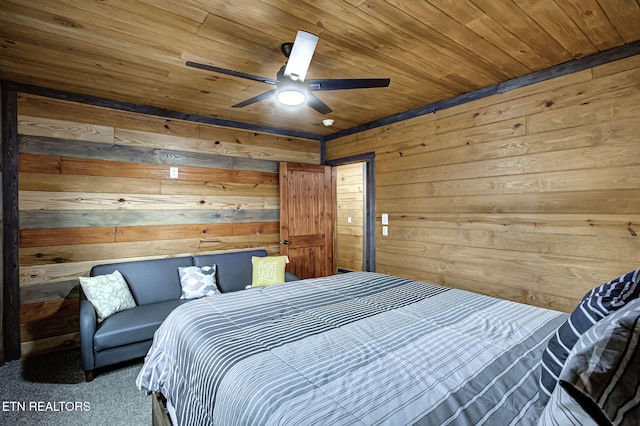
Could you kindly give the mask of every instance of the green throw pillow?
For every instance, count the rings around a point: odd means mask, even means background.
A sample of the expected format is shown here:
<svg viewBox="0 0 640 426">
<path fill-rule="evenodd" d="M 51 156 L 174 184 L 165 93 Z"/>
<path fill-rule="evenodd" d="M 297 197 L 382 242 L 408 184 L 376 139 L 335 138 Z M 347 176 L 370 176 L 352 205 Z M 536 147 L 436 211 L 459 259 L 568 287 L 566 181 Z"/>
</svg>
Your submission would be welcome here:
<svg viewBox="0 0 640 426">
<path fill-rule="evenodd" d="M 99 322 L 116 313 L 125 310 L 130 309 L 136 306 L 135 301 L 124 278 L 118 270 L 110 274 L 91 277 L 79 277 L 80 283 L 87 298 L 95 308 Z"/>
<path fill-rule="evenodd" d="M 287 261 L 287 256 L 275 256 L 259 257 L 253 256 L 252 259 L 253 270 L 252 277 L 252 287 L 266 286 L 285 282 L 285 269 Z"/>
</svg>

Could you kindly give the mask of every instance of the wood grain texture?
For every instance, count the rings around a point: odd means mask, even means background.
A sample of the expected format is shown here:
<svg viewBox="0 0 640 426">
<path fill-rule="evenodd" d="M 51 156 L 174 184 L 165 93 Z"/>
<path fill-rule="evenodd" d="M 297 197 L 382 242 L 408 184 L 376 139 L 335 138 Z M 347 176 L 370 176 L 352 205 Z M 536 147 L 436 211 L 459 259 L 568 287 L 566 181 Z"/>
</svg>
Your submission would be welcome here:
<svg viewBox="0 0 640 426">
<path fill-rule="evenodd" d="M 336 184 L 335 169 L 329 166 L 282 162 L 280 166 L 280 192 L 281 204 L 280 237 L 282 254 L 289 256 L 290 262 L 287 266 L 287 270 L 304 279 L 331 275 L 337 273 L 337 266 L 335 254 L 335 236 Z"/>
<path fill-rule="evenodd" d="M 25 153 L 44 155 L 57 155 L 61 156 L 90 158 L 102 160 L 125 161 L 158 164 L 185 165 L 189 166 L 234 169 L 234 158 L 217 155 L 209 155 L 177 150 L 169 150 L 130 146 L 108 143 L 99 143 L 43 136 L 20 135 L 20 152 Z M 273 168 L 269 161 L 262 160 L 267 171 Z M 257 161 L 253 166 L 257 166 Z"/>
<path fill-rule="evenodd" d="M 106 161 L 82 158 L 61 157 L 61 173 L 75 175 L 140 178 L 161 179 L 170 179 L 169 165 L 142 164 L 128 161 Z M 278 182 L 276 173 L 230 170 L 187 166 L 179 168 L 179 180 L 211 181 L 227 183 L 250 183 L 259 184 L 264 183 L 273 184 Z"/>
<path fill-rule="evenodd" d="M 84 211 L 93 210 L 105 211 L 114 210 L 177 210 L 202 209 L 206 210 L 249 209 L 279 209 L 279 201 L 278 197 L 248 197 L 228 195 L 222 196 L 163 195 L 148 194 L 72 192 L 21 191 L 19 206 L 22 211 L 37 210 L 56 211 L 65 210 L 63 211 L 80 210 Z"/>
<path fill-rule="evenodd" d="M 146 2 L 89 2 L 41 0 L 37 5 L 26 0 L 5 0 L 0 16 L 3 31 L 0 75 L 2 79 L 125 102 L 132 112 L 139 108 L 179 111 L 174 116 L 216 119 L 318 135 L 326 135 L 365 124 L 497 84 L 638 41 L 640 10 L 637 1 L 576 0 L 514 1 L 476 0 L 407 2 L 395 0 L 297 2 L 294 7 L 289 0 L 246 0 L 242 5 L 220 0 L 190 2 L 178 6 L 176 1 Z M 391 77 L 392 84 L 388 88 L 339 92 L 323 92 L 320 96 L 335 112 L 336 121 L 332 129 L 321 125 L 321 115 L 310 108 L 287 109 L 270 100 L 239 109 L 231 106 L 267 90 L 266 84 L 186 67 L 184 62 L 190 60 L 261 76 L 273 78 L 285 61 L 278 48 L 283 42 L 292 41 L 298 28 L 320 35 L 309 78 Z M 165 133 L 198 139 L 193 132 L 182 132 L 169 120 Z M 116 127 L 111 123 L 92 120 L 85 123 Z M 151 121 L 131 130 L 148 131 Z M 69 110 L 67 120 L 78 121 Z M 241 149 L 230 144 L 223 149 Z"/>
<path fill-rule="evenodd" d="M 336 229 L 336 251 L 337 265 L 339 269 L 355 271 L 362 271 L 364 259 L 364 197 L 365 184 L 364 177 L 364 163 L 354 163 L 336 167 L 336 183 L 337 205 L 336 218 L 337 222 Z"/>
<path fill-rule="evenodd" d="M 319 162 L 319 141 L 302 138 L 207 124 L 190 121 L 171 119 L 145 114 L 138 114 L 102 107 L 81 104 L 29 94 L 19 94 L 19 107 L 25 117 L 24 128 L 29 129 L 38 129 L 22 134 L 21 139 L 28 141 L 45 141 L 61 139 L 108 143 L 120 149 L 144 152 L 167 150 L 177 157 L 184 156 L 193 161 L 203 158 L 225 162 L 257 164 L 281 161 L 280 156 L 285 155 L 293 161 L 306 162 Z M 100 136 L 83 138 L 84 134 L 92 135 L 91 131 L 82 127 L 94 126 L 101 130 Z M 82 145 L 68 144 L 58 149 L 83 149 Z M 140 161 L 153 161 L 153 155 L 141 156 Z M 97 123 L 89 125 L 77 122 L 77 117 L 84 117 L 85 123 Z M 278 171 L 272 164 L 267 171 Z M 39 149 L 36 145 L 31 149 Z M 227 156 L 233 151 L 231 158 Z"/>
<path fill-rule="evenodd" d="M 279 182 L 258 173 L 275 173 L 279 161 L 320 163 L 320 136 L 379 124 L 383 127 L 329 144 L 330 156 L 338 157 L 374 149 L 378 158 L 379 204 L 410 230 L 425 217 L 453 224 L 476 216 L 491 229 L 505 217 L 509 229 L 540 227 L 525 234 L 524 242 L 545 230 L 595 229 L 595 236 L 612 234 L 613 248 L 620 233 L 633 235 L 637 180 L 637 150 L 637 57 L 536 84 L 531 84 L 585 64 L 638 51 L 640 6 L 634 1 L 485 0 L 404 2 L 392 0 L 293 3 L 286 0 L 249 0 L 245 2 L 110 1 L 102 2 L 6 0 L 0 10 L 1 39 L 0 79 L 17 82 L 24 92 L 16 99 L 22 122 L 10 132 L 20 133 L 20 176 L 9 177 L 24 192 L 99 194 L 97 204 L 107 201 L 104 194 L 134 195 L 136 207 L 146 198 L 168 204 L 173 196 L 190 197 L 274 197 Z M 285 60 L 276 47 L 292 38 L 297 27 L 320 35 L 309 78 L 392 77 L 390 88 L 326 93 L 320 96 L 336 111 L 334 128 L 322 127 L 319 114 L 310 109 L 283 109 L 270 100 L 239 110 L 230 106 L 265 90 L 265 85 L 184 67 L 187 59 L 272 78 Z M 129 228 L 143 238 L 141 227 L 166 226 L 232 225 L 257 222 L 277 223 L 279 216 L 262 209 L 204 212 L 169 208 L 116 212 L 108 210 L 38 210 L 36 196 L 15 221 L 29 246 L 38 238 L 55 248 L 53 239 L 42 234 L 73 230 L 60 246 L 107 244 L 101 229 Z M 467 276 L 418 272 L 469 290 L 479 286 L 499 296 L 501 288 L 469 267 Z M 77 342 L 77 332 L 22 343 L 26 351 Z M 503 289 L 506 297 L 521 298 L 552 307 L 557 299 L 535 290 Z M 69 287 L 66 280 L 48 282 L 39 295 L 31 292 L 28 300 L 39 300 Z M 69 200 L 47 195 L 47 208 L 66 208 Z M 166 176 L 169 165 L 181 167 L 180 179 L 172 182 Z M 416 115 L 429 114 L 398 123 L 389 117 Z M 609 205 L 622 200 L 623 213 L 613 213 Z M 586 220 L 605 225 L 573 226 Z M 93 241 L 83 231 L 98 229 Z M 393 240 L 378 241 L 380 252 Z M 473 235 L 490 242 L 490 233 Z M 55 100 L 27 93 L 47 94 Z"/>
<path fill-rule="evenodd" d="M 20 346 L 23 358 L 27 358 L 31 356 L 72 349 L 80 347 L 80 332 L 71 332 L 71 333 L 54 336 L 31 341 L 23 341 Z"/>
<path fill-rule="evenodd" d="M 160 193 L 165 194 L 199 195 L 206 196 L 223 196 L 231 194 L 235 194 L 239 196 L 276 197 L 279 195 L 279 186 L 274 184 L 236 183 L 204 181 L 184 181 L 172 179 L 160 180 Z"/>
<path fill-rule="evenodd" d="M 177 225 L 197 223 L 210 223 L 261 222 L 279 220 L 279 211 L 275 209 L 255 210 L 239 210 L 235 209 L 219 210 L 211 210 L 199 209 L 195 210 L 158 210 L 136 211 L 123 210 L 101 211 L 92 210 L 88 211 L 49 211 L 43 210 L 21 211 L 20 216 L 20 229 L 92 227 L 119 226 L 124 224 L 132 226 Z"/>
<path fill-rule="evenodd" d="M 150 179 L 131 178 L 60 174 L 20 172 L 19 191 L 67 192 L 86 193 L 110 193 L 116 191 L 121 191 L 125 193 L 138 194 L 161 194 L 162 180 Z M 34 160 L 45 160 L 56 157 L 45 156 L 34 156 Z M 25 165 L 22 171 L 27 170 L 32 170 L 33 167 Z M 27 156 L 29 154 L 21 154 L 21 157 Z M 168 193 L 174 194 L 177 192 L 169 192 Z"/>
<path fill-rule="evenodd" d="M 59 297 L 72 297 L 79 276 L 88 276 L 91 268 L 96 265 L 117 262 L 210 254 L 220 252 L 250 249 L 264 249 L 270 254 L 275 255 L 279 253 L 278 234 L 266 234 L 256 236 L 218 237 L 219 238 L 179 240 L 155 241 L 151 244 L 147 243 L 117 243 L 128 250 L 127 255 L 135 252 L 141 255 L 136 257 L 112 257 L 122 255 L 116 251 L 93 250 L 93 253 L 103 253 L 104 259 L 51 263 L 29 266 L 25 266 L 20 269 L 20 281 L 21 291 L 29 289 L 37 293 L 39 288 L 50 292 L 55 288 L 56 296 L 50 300 L 54 300 Z M 36 299 L 38 294 L 34 294 L 30 297 Z M 110 244 L 107 248 L 116 247 Z M 177 250 L 186 250 L 181 253 Z"/>
<path fill-rule="evenodd" d="M 47 156 L 28 154 L 19 154 L 19 171 L 22 172 L 56 174 L 61 174 L 61 158 L 58 156 Z"/>
<path fill-rule="evenodd" d="M 113 127 L 95 125 L 77 122 L 32 117 L 21 115 L 18 124 L 18 131 L 20 135 L 39 136 L 45 136 L 57 138 L 107 143 L 112 143 L 114 139 L 114 131 Z"/>
<path fill-rule="evenodd" d="M 22 304 L 20 311 L 21 323 L 29 323 L 33 321 L 41 321 L 50 318 L 61 318 L 77 315 L 77 306 L 79 303 L 77 297 L 61 300 L 46 302 Z"/>
<path fill-rule="evenodd" d="M 19 279 L 19 210 L 18 206 L 19 192 L 17 177 L 19 166 L 18 137 L 17 126 L 18 116 L 17 93 L 9 90 L 3 82 L 1 86 L 0 103 L 2 107 L 0 120 L 2 128 L 0 147 L 1 156 L 0 164 L 2 191 L 2 199 L 0 203 L 2 214 L 0 221 L 2 241 L 1 259 L 0 263 L 2 279 L 0 302 L 2 306 L 1 310 L 2 316 L 0 320 L 2 333 L 2 362 L 19 359 L 21 355 L 20 348 L 19 312 L 20 306 Z"/>
<path fill-rule="evenodd" d="M 222 128 L 195 123 L 158 119 L 112 110 L 24 96 L 20 103 L 29 115 L 19 115 L 21 134 L 17 135 L 19 150 L 19 180 L 20 262 L 19 290 L 25 315 L 19 326 L 22 350 L 29 354 L 77 345 L 78 276 L 87 276 L 92 266 L 102 263 L 215 253 L 225 251 L 263 248 L 272 254 L 279 254 L 279 183 L 277 168 L 281 160 L 317 161 L 320 152 L 317 142 Z M 220 139 L 230 146 L 220 150 L 211 149 Z M 170 166 L 178 167 L 178 179 L 169 178 Z M 57 314 L 46 314 L 56 307 L 65 307 Z"/>
<path fill-rule="evenodd" d="M 0 276 L 2 276 L 2 285 L 0 285 L 0 363 L 4 364 L 5 360 L 4 349 L 5 345 L 4 334 L 4 324 L 5 320 L 4 311 L 5 310 L 4 303 L 4 241 L 2 241 L 2 247 L 0 250 Z M 3 180 L 2 165 L 4 161 L 4 135 L 6 131 L 3 131 L 0 137 L 0 150 L 1 154 L 0 163 L 0 187 L 3 187 Z M 4 188 L 3 190 L 3 194 L 0 198 L 0 214 L 2 219 L 0 219 L 0 238 L 3 238 L 4 222 Z M 2 93 L 8 89 L 0 82 L 0 108 L 3 108 L 5 99 L 6 101 L 10 97 Z M 3 110 L 0 114 L 0 126 L 4 129 L 5 112 Z M 15 99 L 14 109 L 17 109 L 17 96 Z M 12 131 L 15 135 L 15 124 Z"/>
<path fill-rule="evenodd" d="M 40 229 L 24 229 L 20 230 L 20 248 L 39 247 L 95 243 L 116 242 L 116 227 L 89 227 L 87 228 L 64 228 L 52 229 L 48 228 Z"/>
<path fill-rule="evenodd" d="M 79 329 L 79 316 L 71 314 L 67 316 L 59 316 L 46 318 L 39 320 L 33 320 L 21 323 L 20 331 L 23 342 L 35 341 L 72 333 Z M 36 308 L 40 307 L 39 303 Z"/>
<path fill-rule="evenodd" d="M 45 267 L 54 264 L 83 262 L 97 260 L 108 261 L 115 258 L 132 258 L 142 256 L 171 256 L 177 253 L 195 253 L 215 250 L 214 246 L 219 249 L 248 248 L 256 245 L 273 244 L 279 238 L 274 234 L 245 235 L 199 236 L 192 238 L 176 238 L 164 240 L 160 239 L 155 240 L 124 242 L 50 246 L 46 247 L 25 248 L 20 251 L 20 263 L 25 267 L 41 265 Z"/>
<path fill-rule="evenodd" d="M 450 108 L 425 116 L 327 142 L 327 159 L 376 150 L 377 270 L 569 312 L 589 289 L 638 267 L 640 203 L 639 194 L 640 158 L 639 131 L 640 61 L 634 57 Z M 389 236 L 381 236 L 380 213 L 389 213 Z M 532 11 L 543 4 L 522 1 Z M 494 2 L 482 2 L 485 6 L 498 7 Z"/>
<path fill-rule="evenodd" d="M 74 279 L 63 281 L 57 281 L 49 283 L 41 284 L 37 286 L 24 286 L 20 287 L 21 305 L 27 305 L 35 303 L 42 303 L 67 299 L 73 299 L 77 300 L 79 296 L 79 282 L 77 277 Z"/>
<path fill-rule="evenodd" d="M 204 238 L 212 236 L 257 235 L 267 233 L 277 233 L 278 227 L 278 222 L 249 222 L 247 223 L 213 224 L 204 223 L 200 224 L 137 226 L 96 227 L 70 228 L 24 229 L 20 231 L 20 248 L 27 248 L 57 246 L 73 246 L 81 244 L 96 244 L 114 242 L 126 242 L 194 238 Z"/>
<path fill-rule="evenodd" d="M 274 143 L 266 144 L 258 149 L 259 145 L 244 143 L 239 139 L 226 141 L 220 137 L 222 132 L 210 132 L 209 139 L 177 137 L 170 135 L 159 135 L 155 133 L 118 129 L 114 137 L 117 144 L 141 147 L 151 147 L 169 150 L 182 150 L 186 151 L 227 156 L 258 158 L 268 160 L 281 159 L 285 161 L 300 161 L 312 163 L 317 163 L 320 154 L 304 150 L 292 144 L 284 149 L 273 147 Z M 257 140 L 259 138 L 249 138 L 249 142 Z"/>
</svg>

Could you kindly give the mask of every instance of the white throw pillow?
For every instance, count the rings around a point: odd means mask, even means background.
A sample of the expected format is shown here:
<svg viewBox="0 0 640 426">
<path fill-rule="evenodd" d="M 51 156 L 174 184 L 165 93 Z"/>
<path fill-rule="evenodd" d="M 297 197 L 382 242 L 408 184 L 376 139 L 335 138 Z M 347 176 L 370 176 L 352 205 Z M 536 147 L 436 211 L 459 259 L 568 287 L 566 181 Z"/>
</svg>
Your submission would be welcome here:
<svg viewBox="0 0 640 426">
<path fill-rule="evenodd" d="M 79 277 L 80 283 L 87 298 L 92 304 L 96 310 L 98 322 L 101 322 L 108 317 L 118 312 L 136 307 L 135 301 L 124 278 L 117 270 L 110 274 L 91 277 Z"/>
</svg>

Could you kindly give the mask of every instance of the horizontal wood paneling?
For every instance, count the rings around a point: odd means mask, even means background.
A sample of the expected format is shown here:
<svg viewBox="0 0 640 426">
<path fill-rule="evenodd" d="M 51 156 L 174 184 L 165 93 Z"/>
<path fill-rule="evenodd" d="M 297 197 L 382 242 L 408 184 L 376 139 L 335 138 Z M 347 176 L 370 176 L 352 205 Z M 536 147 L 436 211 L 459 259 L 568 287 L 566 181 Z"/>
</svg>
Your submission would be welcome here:
<svg viewBox="0 0 640 426">
<path fill-rule="evenodd" d="M 640 55 L 415 118 L 327 142 L 327 158 L 339 158 L 376 150 L 376 214 L 389 213 L 389 236 L 382 236 L 379 221 L 376 239 L 378 271 L 437 283 L 569 312 L 590 288 L 640 266 L 640 106 Z"/>
<path fill-rule="evenodd" d="M 98 211 L 25 211 L 20 213 L 20 229 L 83 227 L 106 226 L 117 226 L 123 223 L 138 226 L 144 226 L 172 224 L 206 223 L 260 222 L 279 220 L 279 211 L 274 209 L 254 210 L 200 210 L 182 210 L 178 212 L 171 210 L 132 211 L 128 210 Z"/>
<path fill-rule="evenodd" d="M 210 251 L 214 242 L 217 246 L 227 245 L 218 249 L 244 247 L 247 242 L 256 243 L 277 243 L 279 235 L 273 234 L 262 235 L 218 236 L 211 236 L 191 238 L 108 243 L 104 244 L 92 244 L 64 245 L 44 247 L 26 248 L 20 250 L 20 263 L 27 272 L 27 267 L 34 266 L 44 266 L 44 271 L 48 265 L 101 260 L 106 263 L 115 258 L 131 258 L 141 256 L 150 257 L 148 256 L 168 257 L 180 254 L 197 254 L 202 251 Z M 30 274 L 20 283 L 27 285 L 39 279 Z"/>
<path fill-rule="evenodd" d="M 197 238 L 204 238 L 213 236 L 258 235 L 268 233 L 278 233 L 278 222 L 249 222 L 247 223 L 213 224 L 161 225 L 153 226 L 88 227 L 84 228 L 62 228 L 24 229 L 20 231 L 20 248 L 72 245 L 98 243 L 121 242 Z"/>
<path fill-rule="evenodd" d="M 365 185 L 364 176 L 364 163 L 356 163 L 336 166 L 337 222 L 336 230 L 337 264 L 339 269 L 355 271 L 362 271 L 364 259 L 364 198 Z"/>
<path fill-rule="evenodd" d="M 97 243 L 116 242 L 117 227 L 103 227 L 75 228 L 68 227 L 64 228 L 20 229 L 20 248 L 41 247 L 82 244 Z"/>
<path fill-rule="evenodd" d="M 279 209 L 279 199 L 275 197 L 256 197 L 227 195 L 223 196 L 166 195 L 146 194 L 71 192 L 27 191 L 20 191 L 20 210 L 33 210 L 37 209 L 50 211 L 71 210 L 156 210 L 213 209 L 217 210 L 236 209 Z"/>
<path fill-rule="evenodd" d="M 87 193 L 107 193 L 117 191 L 135 194 L 161 194 L 162 180 L 152 179 L 109 177 L 98 176 L 76 175 L 30 172 L 24 171 L 20 175 L 19 188 L 22 191 L 76 192 Z M 22 170 L 33 170 L 33 163 L 56 157 L 22 154 Z M 32 160 L 25 160 L 27 156 Z"/>
<path fill-rule="evenodd" d="M 0 78 L 171 110 L 189 114 L 324 135 L 358 126 L 509 80 L 611 49 L 640 39 L 640 8 L 636 0 L 547 0 L 543 1 L 449 0 L 400 1 L 394 0 L 309 1 L 273 0 L 158 2 L 39 0 L 4 0 L 0 15 L 2 57 L 0 61 Z M 322 92 L 319 96 L 334 110 L 335 124 L 330 129 L 321 125 L 321 116 L 311 108 L 284 109 L 271 99 L 240 109 L 231 106 L 269 89 L 262 83 L 186 67 L 184 61 L 193 60 L 272 79 L 285 61 L 277 46 L 293 39 L 298 28 L 320 36 L 309 72 L 309 78 L 391 77 L 391 86 L 381 89 Z"/>
<path fill-rule="evenodd" d="M 199 153 L 257 158 L 272 160 L 280 158 L 284 161 L 292 161 L 297 158 L 305 162 L 311 162 L 317 160 L 317 153 L 305 151 L 304 146 L 298 147 L 289 142 L 290 149 L 284 149 L 278 146 L 287 145 L 286 141 L 278 145 L 279 140 L 266 142 L 261 138 L 249 138 L 245 141 L 239 139 L 228 141 L 229 138 L 210 140 L 212 139 L 178 137 L 171 135 L 158 135 L 154 133 L 119 129 L 115 135 L 115 142 L 119 144 L 173 150 L 182 150 Z M 201 132 L 207 135 L 218 135 L 219 131 L 213 132 Z M 259 143 L 263 143 L 259 151 L 254 148 Z M 316 142 L 311 142 L 316 145 Z"/>
<path fill-rule="evenodd" d="M 91 267 L 102 263 L 192 255 L 242 249 L 263 248 L 274 254 L 279 253 L 279 200 L 278 165 L 280 161 L 320 162 L 318 142 L 164 119 L 46 99 L 22 94 L 19 99 L 19 176 L 21 323 L 22 355 L 78 345 L 78 276 L 87 276 Z M 178 179 L 169 178 L 169 167 L 178 167 Z"/>
<path fill-rule="evenodd" d="M 74 122 L 38 117 L 32 117 L 22 114 L 18 124 L 18 131 L 20 135 L 39 136 L 44 136 L 59 139 L 80 140 L 90 142 L 113 143 L 114 139 L 114 128 L 111 126 L 103 126 L 73 121 Z"/>
<path fill-rule="evenodd" d="M 114 161 L 105 162 L 100 160 L 77 158 L 61 157 L 61 173 L 73 175 L 104 176 L 161 179 L 169 179 L 169 165 L 155 165 L 147 164 L 142 168 L 138 163 Z M 267 183 L 272 184 L 277 183 L 277 174 L 273 173 L 229 170 L 221 169 L 210 169 L 202 167 L 193 167 L 185 166 L 179 168 L 179 180 L 211 180 L 226 183 Z"/>
</svg>

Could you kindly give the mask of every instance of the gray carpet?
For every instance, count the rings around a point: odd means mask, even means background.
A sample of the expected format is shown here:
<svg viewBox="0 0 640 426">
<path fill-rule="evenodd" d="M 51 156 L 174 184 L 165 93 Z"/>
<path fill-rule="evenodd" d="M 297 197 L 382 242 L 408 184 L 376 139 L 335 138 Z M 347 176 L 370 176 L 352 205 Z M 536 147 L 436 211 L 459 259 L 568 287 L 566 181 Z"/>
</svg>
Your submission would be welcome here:
<svg viewBox="0 0 640 426">
<path fill-rule="evenodd" d="M 71 350 L 8 363 L 0 367 L 0 425 L 79 425 L 86 426 L 103 425 L 107 426 L 151 425 L 151 397 L 135 388 L 135 379 L 142 365 L 142 360 L 118 365 L 116 367 L 100 370 L 92 382 L 85 382 L 78 350 Z"/>
</svg>

